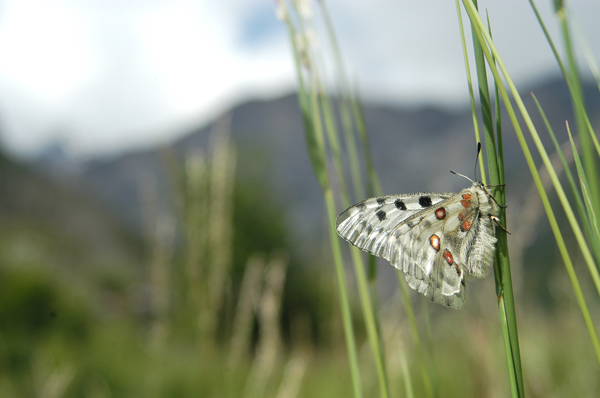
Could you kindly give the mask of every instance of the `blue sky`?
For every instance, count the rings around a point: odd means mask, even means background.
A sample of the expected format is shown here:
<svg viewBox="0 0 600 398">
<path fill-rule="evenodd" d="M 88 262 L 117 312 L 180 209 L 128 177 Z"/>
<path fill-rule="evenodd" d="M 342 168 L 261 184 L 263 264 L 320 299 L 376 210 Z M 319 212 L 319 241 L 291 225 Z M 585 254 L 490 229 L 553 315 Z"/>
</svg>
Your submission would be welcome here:
<svg viewBox="0 0 600 398">
<path fill-rule="evenodd" d="M 276 18 L 274 0 L 86 0 L 5 0 L 0 3 L 0 138 L 4 147 L 17 156 L 32 157 L 50 143 L 60 142 L 76 158 L 111 154 L 170 141 L 187 128 L 206 122 L 238 103 L 251 98 L 270 98 L 290 92 L 295 86 L 295 78 L 286 30 Z M 429 103 L 453 107 L 464 105 L 467 100 L 462 55 L 454 2 L 446 0 L 420 2 L 396 0 L 330 0 L 328 4 L 349 72 L 367 100 L 412 106 Z M 528 85 L 557 73 L 557 69 L 528 3 L 524 0 L 480 1 L 480 8 L 489 10 L 496 41 L 517 84 Z M 600 60 L 600 2 L 591 0 L 572 1 L 573 12 L 596 57 Z M 560 46 L 550 0 L 537 3 Z"/>
</svg>

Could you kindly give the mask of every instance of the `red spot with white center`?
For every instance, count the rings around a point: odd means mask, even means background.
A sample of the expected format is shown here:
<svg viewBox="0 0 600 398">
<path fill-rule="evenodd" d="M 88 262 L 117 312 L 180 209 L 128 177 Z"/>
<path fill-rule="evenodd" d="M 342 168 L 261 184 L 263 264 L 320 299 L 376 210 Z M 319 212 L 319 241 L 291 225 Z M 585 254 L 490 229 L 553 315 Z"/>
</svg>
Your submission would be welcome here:
<svg viewBox="0 0 600 398">
<path fill-rule="evenodd" d="M 447 250 L 444 250 L 443 255 L 448 264 L 451 265 L 453 264 L 453 257 L 451 253 Z"/>
<path fill-rule="evenodd" d="M 446 216 L 446 212 L 444 208 L 443 207 L 439 207 L 435 212 L 436 217 L 440 220 L 444 219 Z"/>
<path fill-rule="evenodd" d="M 436 235 L 435 234 L 430 237 L 430 243 L 433 248 L 437 251 L 440 249 L 440 238 Z"/>
</svg>

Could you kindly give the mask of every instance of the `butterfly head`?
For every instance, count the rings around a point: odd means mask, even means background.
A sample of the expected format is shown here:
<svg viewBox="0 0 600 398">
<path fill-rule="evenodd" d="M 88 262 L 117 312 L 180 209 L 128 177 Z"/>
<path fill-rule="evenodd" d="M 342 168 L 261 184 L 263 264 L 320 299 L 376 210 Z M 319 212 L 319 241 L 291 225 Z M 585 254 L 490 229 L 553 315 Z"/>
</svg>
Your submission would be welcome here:
<svg viewBox="0 0 600 398">
<path fill-rule="evenodd" d="M 489 213 L 494 216 L 497 216 L 499 207 L 502 207 L 496 200 L 486 185 L 485 185 L 480 181 L 475 181 L 466 176 L 455 171 L 451 170 L 451 173 L 455 174 L 468 180 L 472 183 L 471 190 L 476 193 L 479 199 L 479 203 L 487 203 L 486 208 L 489 208 Z"/>
<path fill-rule="evenodd" d="M 484 203 L 484 200 L 488 203 L 493 213 L 497 215 L 497 210 L 499 205 L 495 198 L 492 194 L 490 190 L 480 181 L 475 181 L 477 182 L 473 182 L 472 188 L 480 195 L 480 201 Z"/>
</svg>

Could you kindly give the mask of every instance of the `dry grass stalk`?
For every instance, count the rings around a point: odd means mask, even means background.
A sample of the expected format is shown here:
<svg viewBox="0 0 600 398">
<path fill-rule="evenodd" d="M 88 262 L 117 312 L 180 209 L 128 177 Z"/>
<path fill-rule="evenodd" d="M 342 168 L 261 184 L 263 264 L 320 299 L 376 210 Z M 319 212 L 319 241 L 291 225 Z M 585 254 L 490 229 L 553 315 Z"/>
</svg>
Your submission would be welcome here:
<svg viewBox="0 0 600 398">
<path fill-rule="evenodd" d="M 167 334 L 169 303 L 170 281 L 169 277 L 174 247 L 175 225 L 173 218 L 165 214 L 159 215 L 156 182 L 152 175 L 140 181 L 139 188 L 140 196 L 142 204 L 144 231 L 145 240 L 149 251 L 151 299 L 151 310 L 154 315 L 154 321 L 151 327 L 150 338 L 153 345 L 162 344 Z"/>
<path fill-rule="evenodd" d="M 249 352 L 253 322 L 260 294 L 262 283 L 262 277 L 265 267 L 265 261 L 263 257 L 255 254 L 248 262 L 241 285 L 233 326 L 230 350 L 230 366 L 234 366 L 243 356 Z"/>
<path fill-rule="evenodd" d="M 233 195 L 236 160 L 236 152 L 229 139 L 231 116 L 227 115 L 219 120 L 216 124 L 211 135 L 210 160 L 210 181 L 208 223 L 208 234 L 207 239 L 209 247 L 209 262 L 210 272 L 208 276 L 208 298 L 212 316 L 209 323 L 210 332 L 214 335 L 217 322 L 217 317 L 225 296 L 232 256 Z"/>
<path fill-rule="evenodd" d="M 309 356 L 306 351 L 299 349 L 294 352 L 288 361 L 285 368 L 279 390 L 277 394 L 277 398 L 294 398 L 298 396 L 306 370 L 310 361 Z"/>
<path fill-rule="evenodd" d="M 258 312 L 260 335 L 255 357 L 247 381 L 244 393 L 244 397 L 260 397 L 264 396 L 268 381 L 276 366 L 281 348 L 281 339 L 279 329 L 280 308 L 287 265 L 287 260 L 281 255 L 277 255 L 272 257 L 267 268 L 266 280 L 259 303 Z"/>
</svg>

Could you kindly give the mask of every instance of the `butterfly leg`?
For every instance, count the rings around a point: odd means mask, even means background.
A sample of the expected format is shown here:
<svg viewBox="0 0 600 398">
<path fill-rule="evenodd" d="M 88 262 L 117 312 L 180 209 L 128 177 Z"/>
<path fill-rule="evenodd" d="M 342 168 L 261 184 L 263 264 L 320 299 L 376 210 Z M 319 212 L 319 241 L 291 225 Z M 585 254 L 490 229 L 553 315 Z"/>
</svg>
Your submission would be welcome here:
<svg viewBox="0 0 600 398">
<path fill-rule="evenodd" d="M 503 230 L 507 233 L 510 234 L 510 233 L 501 223 L 499 218 L 495 216 L 490 216 L 490 219 Z"/>
<path fill-rule="evenodd" d="M 492 196 L 489 192 L 488 195 L 493 201 L 494 201 L 497 206 L 503 209 L 505 209 L 508 207 L 505 205 L 500 205 L 493 195 Z M 495 185 L 489 186 L 486 187 L 498 187 L 506 185 L 504 184 L 500 185 L 493 186 Z"/>
</svg>

